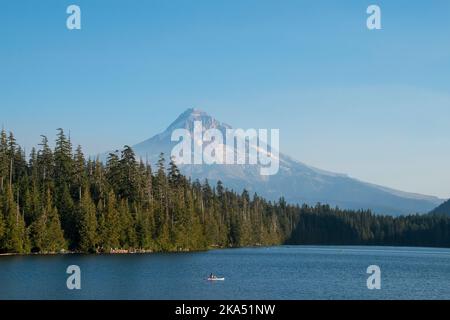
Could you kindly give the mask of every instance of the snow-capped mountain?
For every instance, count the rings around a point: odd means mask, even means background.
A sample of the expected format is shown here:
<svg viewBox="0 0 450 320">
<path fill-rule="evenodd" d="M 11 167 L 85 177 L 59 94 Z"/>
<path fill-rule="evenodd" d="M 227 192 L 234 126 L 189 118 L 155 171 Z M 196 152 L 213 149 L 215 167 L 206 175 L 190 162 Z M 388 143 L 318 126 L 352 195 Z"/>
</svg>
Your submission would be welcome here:
<svg viewBox="0 0 450 320">
<path fill-rule="evenodd" d="M 260 165 L 186 164 L 181 166 L 181 171 L 194 179 L 207 179 L 213 184 L 220 180 L 229 188 L 239 191 L 247 189 L 251 194 L 255 192 L 260 195 L 271 200 L 275 200 L 282 196 L 289 202 L 314 204 L 319 202 L 350 209 L 372 209 L 374 212 L 393 215 L 428 212 L 444 201 L 435 197 L 404 192 L 368 183 L 351 178 L 346 175 L 329 172 L 309 166 L 286 155 L 279 153 L 279 170 L 277 174 L 268 176 L 260 175 Z M 151 138 L 133 146 L 137 156 L 154 164 L 162 151 L 169 160 L 172 149 L 178 142 L 171 141 L 172 132 L 176 129 L 188 129 L 192 134 L 194 127 L 194 121 L 201 121 L 204 129 L 216 128 L 224 133 L 226 129 L 231 129 L 230 125 L 218 121 L 203 111 L 196 109 L 188 109 L 183 113 L 163 132 Z"/>
</svg>

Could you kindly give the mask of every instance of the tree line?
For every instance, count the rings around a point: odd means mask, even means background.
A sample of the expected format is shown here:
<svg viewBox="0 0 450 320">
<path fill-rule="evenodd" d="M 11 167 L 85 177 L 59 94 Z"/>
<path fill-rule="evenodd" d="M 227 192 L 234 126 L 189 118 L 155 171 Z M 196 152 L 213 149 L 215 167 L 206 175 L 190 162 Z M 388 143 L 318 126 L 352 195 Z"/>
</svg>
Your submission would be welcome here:
<svg viewBox="0 0 450 320">
<path fill-rule="evenodd" d="M 80 145 L 74 149 L 71 142 L 62 129 L 58 129 L 54 148 L 50 147 L 47 137 L 43 136 L 38 148 L 33 148 L 27 157 L 12 133 L 0 132 L 0 253 L 54 253 L 68 250 L 87 253 L 104 252 L 182 251 L 201 250 L 213 247 L 233 247 L 284 244 L 378 244 L 450 246 L 450 219 L 446 217 L 416 215 L 397 218 L 373 215 L 370 211 L 356 211 L 342 210 L 319 204 L 315 207 L 287 204 L 283 198 L 277 201 L 268 201 L 245 190 L 239 192 L 226 188 L 220 181 L 212 187 L 208 181 L 193 181 L 181 174 L 179 169 L 171 159 L 166 160 L 162 153 L 154 166 L 136 157 L 131 147 L 126 146 L 119 152 L 110 153 L 106 162 L 85 157 Z"/>
<path fill-rule="evenodd" d="M 300 210 L 300 218 L 294 230 L 286 243 L 293 244 L 342 245 L 379 245 L 404 246 L 450 247 L 450 219 L 448 215 L 421 215 L 417 214 L 395 217 L 383 215 L 375 215 L 369 210 L 362 210 L 356 211 L 342 210 L 319 204 L 314 207 L 303 206 Z"/>
<path fill-rule="evenodd" d="M 0 252 L 28 253 L 33 252 L 47 253 L 68 250 L 79 252 L 110 252 L 118 250 L 141 251 L 184 251 L 205 249 L 209 247 L 224 247 L 256 245 L 269 245 L 282 243 L 290 233 L 285 221 L 289 216 L 279 214 L 274 206 L 256 195 L 251 197 L 247 191 L 237 193 L 224 187 L 220 181 L 213 187 L 207 182 L 193 181 L 182 175 L 174 162 L 165 160 L 162 153 L 154 170 L 150 164 L 137 159 L 132 149 L 127 145 L 119 152 L 110 153 L 105 164 L 98 159 L 86 159 L 79 145 L 74 151 L 71 142 L 62 129 L 58 129 L 54 148 L 50 148 L 48 138 L 42 135 L 38 150 L 34 147 L 27 158 L 23 149 L 17 144 L 13 134 L 2 130 L 0 137 Z"/>
</svg>

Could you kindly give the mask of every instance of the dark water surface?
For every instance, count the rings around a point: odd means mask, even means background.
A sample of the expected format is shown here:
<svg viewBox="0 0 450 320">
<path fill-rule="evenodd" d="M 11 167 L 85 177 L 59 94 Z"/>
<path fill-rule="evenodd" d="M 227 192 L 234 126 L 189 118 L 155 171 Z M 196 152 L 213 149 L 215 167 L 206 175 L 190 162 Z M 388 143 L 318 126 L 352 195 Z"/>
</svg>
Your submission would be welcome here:
<svg viewBox="0 0 450 320">
<path fill-rule="evenodd" d="M 450 250 L 429 248 L 308 246 L 281 246 L 268 248 L 225 249 L 194 253 L 164 254 L 104 255 L 18 256 L 0 256 L 0 299 L 450 299 Z M 69 265 L 78 265 L 81 269 L 81 290 L 68 290 L 66 284 L 67 277 L 66 270 Z M 366 270 L 369 265 L 378 265 L 381 269 L 381 290 L 368 290 L 366 284 L 368 276 Z M 223 282 L 207 282 L 206 277 L 211 272 L 226 278 Z"/>
</svg>

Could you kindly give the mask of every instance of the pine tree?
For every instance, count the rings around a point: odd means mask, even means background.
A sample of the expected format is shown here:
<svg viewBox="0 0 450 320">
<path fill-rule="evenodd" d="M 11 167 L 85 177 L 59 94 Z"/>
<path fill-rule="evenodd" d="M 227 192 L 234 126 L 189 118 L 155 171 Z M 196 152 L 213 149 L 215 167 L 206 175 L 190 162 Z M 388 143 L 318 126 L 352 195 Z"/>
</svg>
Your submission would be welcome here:
<svg viewBox="0 0 450 320">
<path fill-rule="evenodd" d="M 158 239 L 158 243 L 160 248 L 169 248 L 170 246 L 169 214 L 168 191 L 168 185 L 165 167 L 165 162 L 164 155 L 165 154 L 161 153 L 157 164 L 158 170 L 155 179 L 155 195 L 157 202 L 157 206 L 155 214 L 156 226 L 156 234 Z"/>
<path fill-rule="evenodd" d="M 48 189 L 46 199 L 46 204 L 42 212 L 36 220 L 30 227 L 31 240 L 32 250 L 37 252 L 52 253 L 67 249 L 67 245 L 61 225 L 59 216 L 56 208 L 52 204 L 51 196 Z"/>
<path fill-rule="evenodd" d="M 102 228 L 101 236 L 101 244 L 104 250 L 108 251 L 112 249 L 116 249 L 120 247 L 120 218 L 117 210 L 116 203 L 115 194 L 111 191 L 108 195 L 107 202 L 107 206 L 104 215 L 104 224 Z"/>
<path fill-rule="evenodd" d="M 52 191 L 54 188 L 53 174 L 54 170 L 54 160 L 53 153 L 49 146 L 47 136 L 41 136 L 42 139 L 40 145 L 41 149 L 38 151 L 37 160 L 37 164 L 40 188 L 41 192 L 44 193 L 49 189 Z"/>
<path fill-rule="evenodd" d="M 0 133 L 0 192 L 3 192 L 7 184 L 9 171 L 9 163 L 10 163 L 8 155 L 8 149 L 7 136 L 6 132 L 3 128 Z"/>
<path fill-rule="evenodd" d="M 4 211 L 5 221 L 5 229 L 2 246 L 6 252 L 19 253 L 25 253 L 29 251 L 29 241 L 28 236 L 23 217 L 20 213 L 19 207 L 14 200 L 12 192 L 12 187 L 9 187 L 4 199 L 4 203 L 2 207 Z"/>
<path fill-rule="evenodd" d="M 72 195 L 74 199 L 81 200 L 82 189 L 83 185 L 87 182 L 86 165 L 85 159 L 80 144 L 76 149 L 73 161 L 74 167 L 74 184 L 72 190 Z"/>
<path fill-rule="evenodd" d="M 46 226 L 47 222 L 47 216 L 42 212 L 36 219 L 29 227 L 30 232 L 31 252 L 45 252 L 47 245 L 46 241 L 47 239 L 47 230 Z"/>
<path fill-rule="evenodd" d="M 139 211 L 136 216 L 136 233 L 137 241 L 139 248 L 144 249 L 153 249 L 154 245 L 152 237 L 152 223 L 150 220 L 150 216 L 147 212 L 143 211 Z"/>
<path fill-rule="evenodd" d="M 38 214 L 40 210 L 41 204 L 41 192 L 39 184 L 39 179 L 37 159 L 37 152 L 35 148 L 33 148 L 30 154 L 30 158 L 28 166 L 29 168 L 28 170 L 29 174 L 28 185 L 25 189 L 25 194 L 24 215 L 25 221 L 27 225 L 31 225 L 38 218 Z"/>
<path fill-rule="evenodd" d="M 44 251 L 51 252 L 58 252 L 67 249 L 67 244 L 64 238 L 64 233 L 62 229 L 59 215 L 56 208 L 52 204 L 50 197 L 47 197 L 47 202 L 46 206 L 44 210 L 44 215 L 46 218 L 46 231 Z"/>
<path fill-rule="evenodd" d="M 128 249 L 132 249 L 136 248 L 136 232 L 135 225 L 133 217 L 130 212 L 129 207 L 128 201 L 123 198 L 120 202 L 119 209 L 121 232 L 120 241 L 122 248 Z"/>
<path fill-rule="evenodd" d="M 121 155 L 121 159 L 119 160 L 120 176 L 120 182 L 119 193 L 122 198 L 129 199 L 130 203 L 137 200 L 138 181 L 137 174 L 137 165 L 134 152 L 129 146 L 124 146 Z"/>
<path fill-rule="evenodd" d="M 65 134 L 63 129 L 59 128 L 55 145 L 54 158 L 55 167 L 54 176 L 56 187 L 57 189 L 72 182 L 73 173 L 72 152 L 72 146 L 70 140 L 66 138 Z"/>
<path fill-rule="evenodd" d="M 91 253 L 96 252 L 98 242 L 97 233 L 97 225 L 96 208 L 90 196 L 89 189 L 85 187 L 84 189 L 79 207 L 79 227 L 78 225 L 79 233 L 79 248 L 82 252 Z"/>
<path fill-rule="evenodd" d="M 114 152 L 116 153 L 109 153 L 106 168 L 106 177 L 109 184 L 113 190 L 116 195 L 118 195 L 121 182 L 121 174 L 118 154 L 117 156 L 118 151 Z"/>
<path fill-rule="evenodd" d="M 69 241 L 72 248 L 77 238 L 76 225 L 75 209 L 75 205 L 70 193 L 69 187 L 70 186 L 64 183 L 59 189 L 58 194 L 54 196 L 59 200 L 54 200 L 56 209 L 61 217 L 61 223 L 62 227 L 65 231 L 65 236 Z"/>
</svg>

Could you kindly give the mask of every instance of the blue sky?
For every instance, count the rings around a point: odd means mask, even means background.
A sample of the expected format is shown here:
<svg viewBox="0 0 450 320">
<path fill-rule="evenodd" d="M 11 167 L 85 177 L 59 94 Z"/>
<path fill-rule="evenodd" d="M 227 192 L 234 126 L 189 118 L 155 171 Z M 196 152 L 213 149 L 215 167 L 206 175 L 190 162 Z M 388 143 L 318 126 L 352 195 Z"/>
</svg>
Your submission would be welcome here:
<svg viewBox="0 0 450 320">
<path fill-rule="evenodd" d="M 242 128 L 280 128 L 281 150 L 306 163 L 328 170 L 346 173 L 353 177 L 407 191 L 450 197 L 450 1 L 393 1 L 207 0 L 109 1 L 52 0 L 38 1 L 4 0 L 0 10 L 0 122 L 9 130 L 14 131 L 20 143 L 29 149 L 38 143 L 40 133 L 53 138 L 58 126 L 70 130 L 73 142 L 82 144 L 86 153 L 91 154 L 142 141 L 161 131 L 189 106 L 203 109 L 220 120 Z M 369 31 L 366 27 L 366 9 L 369 4 L 378 4 L 382 11 L 382 31 Z M 66 7 L 71 4 L 80 5 L 82 13 L 82 31 L 66 30 Z"/>
</svg>

